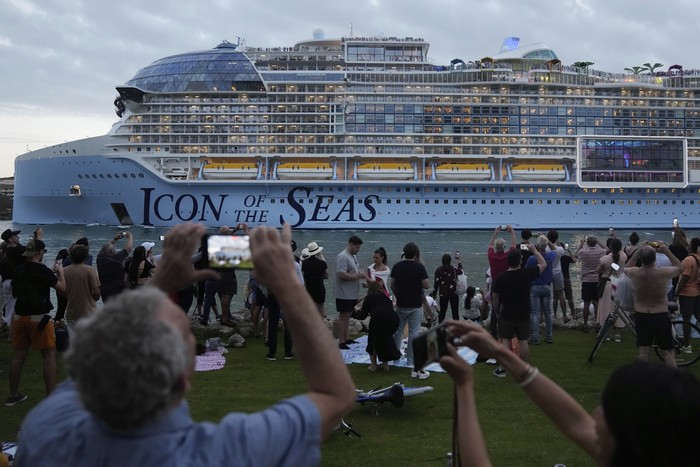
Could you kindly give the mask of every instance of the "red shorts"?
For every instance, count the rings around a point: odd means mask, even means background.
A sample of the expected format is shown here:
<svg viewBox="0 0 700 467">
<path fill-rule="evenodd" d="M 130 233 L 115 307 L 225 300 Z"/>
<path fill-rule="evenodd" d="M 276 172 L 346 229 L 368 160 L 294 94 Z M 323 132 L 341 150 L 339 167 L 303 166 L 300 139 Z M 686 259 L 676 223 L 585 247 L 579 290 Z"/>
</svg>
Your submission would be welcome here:
<svg viewBox="0 0 700 467">
<path fill-rule="evenodd" d="M 47 325 L 41 330 L 36 329 L 44 315 L 36 315 L 22 316 L 15 314 L 12 322 L 10 335 L 13 349 L 22 351 L 27 350 L 31 347 L 36 350 L 42 350 L 54 348 L 56 344 L 53 319 L 49 319 Z"/>
</svg>

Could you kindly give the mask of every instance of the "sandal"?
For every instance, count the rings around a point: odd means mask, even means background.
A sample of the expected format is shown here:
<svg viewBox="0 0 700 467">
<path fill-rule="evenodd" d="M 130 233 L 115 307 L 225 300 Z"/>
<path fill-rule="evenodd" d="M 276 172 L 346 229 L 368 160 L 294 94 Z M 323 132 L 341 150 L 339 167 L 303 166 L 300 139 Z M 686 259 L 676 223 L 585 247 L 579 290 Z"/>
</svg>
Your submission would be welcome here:
<svg viewBox="0 0 700 467">
<path fill-rule="evenodd" d="M 374 372 L 378 370 L 376 369 L 378 369 L 376 365 L 370 365 L 368 368 L 368 370 Z"/>
</svg>

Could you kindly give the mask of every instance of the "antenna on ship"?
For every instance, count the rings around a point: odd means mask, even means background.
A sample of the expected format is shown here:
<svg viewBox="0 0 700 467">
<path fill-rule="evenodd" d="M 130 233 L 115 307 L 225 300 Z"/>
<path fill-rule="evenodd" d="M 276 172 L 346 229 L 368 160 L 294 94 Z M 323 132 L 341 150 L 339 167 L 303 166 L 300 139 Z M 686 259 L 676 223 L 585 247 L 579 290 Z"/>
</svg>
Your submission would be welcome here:
<svg viewBox="0 0 700 467">
<path fill-rule="evenodd" d="M 350 22 L 350 37 L 353 37 L 353 24 L 354 23 Z"/>
</svg>

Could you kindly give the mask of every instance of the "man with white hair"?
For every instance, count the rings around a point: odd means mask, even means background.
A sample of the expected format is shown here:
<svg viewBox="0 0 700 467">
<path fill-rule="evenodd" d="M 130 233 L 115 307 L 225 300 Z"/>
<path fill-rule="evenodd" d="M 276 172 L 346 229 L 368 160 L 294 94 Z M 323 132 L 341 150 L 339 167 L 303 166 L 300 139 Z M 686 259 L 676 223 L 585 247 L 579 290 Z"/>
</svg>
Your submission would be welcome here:
<svg viewBox="0 0 700 467">
<path fill-rule="evenodd" d="M 353 381 L 324 322 L 314 310 L 313 302 L 295 275 L 294 260 L 290 249 L 291 229 L 287 224 L 281 233 L 273 228 L 259 227 L 250 231 L 250 243 L 257 279 L 275 294 L 283 308 L 295 341 L 297 354 L 309 389 L 306 394 L 287 399 L 266 410 L 252 414 L 230 413 L 218 423 L 194 423 L 184 398 L 193 383 L 195 341 L 187 318 L 165 293 L 181 290 L 185 285 L 218 275 L 213 270 L 194 270 L 190 258 L 205 231 L 204 225 L 182 224 L 171 229 L 164 243 L 164 253 L 156 273 L 146 286 L 123 293 L 81 323 L 66 360 L 71 379 L 61 384 L 52 395 L 33 409 L 25 419 L 19 437 L 16 465 L 127 465 L 150 466 L 177 465 L 317 465 L 320 461 L 320 444 L 353 406 L 356 396 Z"/>
<path fill-rule="evenodd" d="M 487 254 L 489 264 L 491 283 L 495 282 L 498 277 L 509 268 L 508 263 L 508 255 L 511 251 L 515 251 L 516 242 L 515 233 L 511 225 L 505 225 L 506 231 L 510 233 L 511 239 L 511 244 L 507 251 L 505 248 L 506 241 L 498 236 L 502 232 L 504 226 L 497 226 L 494 230 L 488 247 Z M 491 313 L 490 328 L 491 333 L 496 339 L 498 334 L 498 317 L 495 313 Z M 491 302 L 491 291 L 486 296 L 487 302 Z"/>
</svg>

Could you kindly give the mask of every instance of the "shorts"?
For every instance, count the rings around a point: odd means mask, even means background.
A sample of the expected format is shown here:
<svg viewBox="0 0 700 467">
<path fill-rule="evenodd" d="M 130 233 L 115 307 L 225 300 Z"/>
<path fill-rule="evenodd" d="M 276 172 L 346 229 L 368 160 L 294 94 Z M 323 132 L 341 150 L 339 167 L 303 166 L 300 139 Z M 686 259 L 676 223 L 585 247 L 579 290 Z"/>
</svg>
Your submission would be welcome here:
<svg viewBox="0 0 700 467">
<path fill-rule="evenodd" d="M 339 313 L 353 313 L 354 309 L 358 302 L 358 299 L 336 299 L 336 308 Z"/>
<path fill-rule="evenodd" d="M 36 350 L 43 350 L 55 348 L 56 343 L 53 319 L 50 319 L 42 331 L 37 329 L 42 317 L 48 315 L 36 315 L 22 316 L 15 314 L 11 326 L 11 341 L 14 350 L 24 351 L 29 349 L 30 347 Z"/>
<path fill-rule="evenodd" d="M 587 301 L 598 301 L 599 297 L 598 293 L 597 282 L 582 282 L 581 293 L 582 300 Z"/>
<path fill-rule="evenodd" d="M 552 283 L 553 291 L 559 291 L 564 289 L 564 279 L 563 274 L 559 273 L 560 274 L 554 274 Z"/>
<path fill-rule="evenodd" d="M 232 296 L 237 294 L 237 280 L 234 271 L 220 271 L 220 278 L 222 293 L 223 295 Z"/>
<path fill-rule="evenodd" d="M 523 341 L 530 339 L 531 322 L 530 318 L 519 319 L 511 320 L 502 316 L 498 320 L 498 334 L 499 338 L 509 340 L 516 336 L 518 340 Z"/>
<path fill-rule="evenodd" d="M 635 315 L 635 324 L 637 335 L 637 340 L 636 342 L 638 347 L 650 347 L 654 342 L 661 350 L 670 350 L 673 348 L 672 341 L 672 331 L 671 327 L 670 316 L 668 312 L 654 313 L 641 313 L 637 312 Z"/>
<path fill-rule="evenodd" d="M 692 316 L 696 316 L 696 320 L 700 319 L 700 296 L 679 296 L 678 301 L 681 316 L 686 320 L 690 320 Z"/>
<path fill-rule="evenodd" d="M 564 290 L 566 301 L 573 300 L 573 295 L 572 286 L 570 278 L 564 278 Z"/>
</svg>

